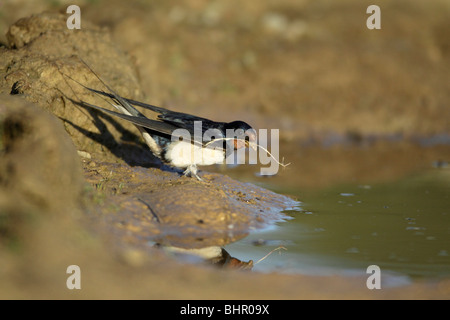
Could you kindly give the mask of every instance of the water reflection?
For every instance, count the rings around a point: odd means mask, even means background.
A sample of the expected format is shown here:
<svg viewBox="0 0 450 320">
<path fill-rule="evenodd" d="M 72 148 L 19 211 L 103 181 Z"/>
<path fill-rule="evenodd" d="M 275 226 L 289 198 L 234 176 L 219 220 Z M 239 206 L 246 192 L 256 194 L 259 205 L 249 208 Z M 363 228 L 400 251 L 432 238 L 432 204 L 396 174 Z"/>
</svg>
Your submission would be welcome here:
<svg viewBox="0 0 450 320">
<path fill-rule="evenodd" d="M 177 247 L 169 246 L 164 246 L 160 244 L 156 244 L 155 246 L 160 248 L 169 254 L 174 255 L 176 258 L 189 263 L 205 263 L 213 265 L 222 268 L 226 269 L 230 269 L 251 270 L 253 267 L 253 259 L 246 262 L 231 256 L 223 247 L 217 246 L 213 246 L 201 248 L 195 248 L 189 249 Z"/>
</svg>

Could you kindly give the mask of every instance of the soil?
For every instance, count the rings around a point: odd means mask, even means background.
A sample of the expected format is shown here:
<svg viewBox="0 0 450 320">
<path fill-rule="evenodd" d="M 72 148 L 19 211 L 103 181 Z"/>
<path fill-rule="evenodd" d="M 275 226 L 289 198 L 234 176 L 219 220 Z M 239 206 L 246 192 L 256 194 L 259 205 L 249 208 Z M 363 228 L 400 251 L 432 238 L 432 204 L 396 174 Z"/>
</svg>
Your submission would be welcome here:
<svg viewBox="0 0 450 320">
<path fill-rule="evenodd" d="M 0 298 L 78 298 L 213 299 L 450 298 L 450 280 L 418 281 L 403 287 L 367 290 L 366 278 L 350 277 L 250 273 L 252 263 L 224 257 L 215 267 L 208 264 L 184 264 L 160 247 L 194 248 L 219 247 L 246 236 L 250 232 L 286 218 L 282 211 L 299 204 L 287 191 L 296 188 L 319 188 L 357 178 L 372 181 L 390 180 L 449 158 L 450 110 L 449 69 L 450 65 L 449 8 L 448 1 L 381 1 L 382 30 L 367 30 L 367 1 L 264 1 L 253 2 L 188 0 L 156 2 L 134 1 L 81 1 L 81 29 L 69 30 L 66 25 L 68 3 L 41 1 L 7 1 L 1 5 L 0 92 Z M 79 84 L 103 90 L 104 86 L 86 65 L 90 66 L 118 94 L 144 102 L 223 121 L 242 119 L 256 127 L 280 129 L 280 156 L 293 163 L 269 181 L 288 195 L 278 194 L 244 181 L 254 180 L 253 170 L 244 165 L 234 169 L 202 168 L 203 183 L 162 166 L 145 145 L 133 125 L 73 104 L 76 99 L 107 107 L 107 103 Z M 82 271 L 82 290 L 67 290 L 67 266 L 77 264 Z"/>
</svg>

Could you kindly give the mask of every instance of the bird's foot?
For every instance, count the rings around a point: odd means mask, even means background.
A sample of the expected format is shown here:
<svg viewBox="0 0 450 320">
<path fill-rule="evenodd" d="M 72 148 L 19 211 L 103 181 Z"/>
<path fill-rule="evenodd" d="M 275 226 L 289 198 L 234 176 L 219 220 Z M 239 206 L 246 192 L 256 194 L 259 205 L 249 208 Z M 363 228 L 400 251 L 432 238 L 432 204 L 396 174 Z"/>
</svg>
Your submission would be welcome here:
<svg viewBox="0 0 450 320">
<path fill-rule="evenodd" d="M 191 165 L 187 167 L 187 168 L 183 173 L 185 176 L 194 177 L 198 179 L 196 180 L 203 181 L 197 174 L 198 170 L 196 165 Z"/>
</svg>

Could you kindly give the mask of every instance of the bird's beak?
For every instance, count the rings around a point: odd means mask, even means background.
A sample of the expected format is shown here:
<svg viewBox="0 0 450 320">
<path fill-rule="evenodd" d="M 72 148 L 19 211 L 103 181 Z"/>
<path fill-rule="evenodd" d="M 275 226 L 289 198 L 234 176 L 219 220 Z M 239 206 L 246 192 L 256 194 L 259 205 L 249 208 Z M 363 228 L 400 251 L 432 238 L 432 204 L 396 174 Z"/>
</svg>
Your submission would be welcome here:
<svg viewBox="0 0 450 320">
<path fill-rule="evenodd" d="M 255 145 L 257 142 L 257 135 L 256 130 L 252 129 L 248 129 L 247 131 L 246 129 L 245 135 L 249 137 L 248 142 L 246 139 L 246 145 L 247 147 L 250 146 L 253 148 L 256 148 Z"/>
<path fill-rule="evenodd" d="M 236 150 L 242 148 L 246 148 L 250 146 L 250 147 L 255 148 L 255 146 L 257 138 L 257 134 L 255 130 L 253 129 L 249 129 L 245 131 L 243 138 L 238 140 L 236 138 L 234 141 L 234 145 Z"/>
</svg>

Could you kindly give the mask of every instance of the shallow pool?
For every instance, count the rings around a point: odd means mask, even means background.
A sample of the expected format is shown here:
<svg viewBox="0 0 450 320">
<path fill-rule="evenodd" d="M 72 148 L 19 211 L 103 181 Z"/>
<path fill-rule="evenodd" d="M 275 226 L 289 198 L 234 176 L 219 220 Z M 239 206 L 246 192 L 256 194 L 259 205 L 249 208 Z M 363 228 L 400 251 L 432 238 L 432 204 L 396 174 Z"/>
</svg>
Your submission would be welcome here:
<svg viewBox="0 0 450 320">
<path fill-rule="evenodd" d="M 224 247 L 233 256 L 242 260 L 254 260 L 254 271 L 293 273 L 321 275 L 335 274 L 348 275 L 366 274 L 369 265 L 378 265 L 383 274 L 391 276 L 391 284 L 402 283 L 418 277 L 437 278 L 450 275 L 450 169 L 439 167 L 414 174 L 400 180 L 375 184 L 350 183 L 311 191 L 304 187 L 290 193 L 302 200 L 298 207 L 286 213 L 293 218 L 279 223 L 268 229 L 251 233 L 248 237 Z M 284 193 L 283 189 L 278 186 L 272 186 L 273 191 Z"/>
</svg>

